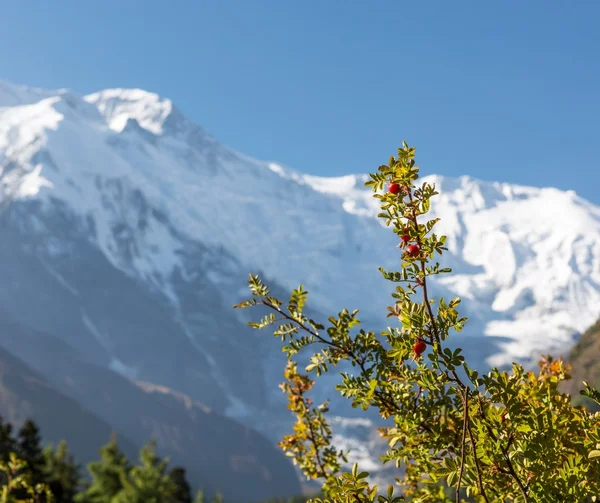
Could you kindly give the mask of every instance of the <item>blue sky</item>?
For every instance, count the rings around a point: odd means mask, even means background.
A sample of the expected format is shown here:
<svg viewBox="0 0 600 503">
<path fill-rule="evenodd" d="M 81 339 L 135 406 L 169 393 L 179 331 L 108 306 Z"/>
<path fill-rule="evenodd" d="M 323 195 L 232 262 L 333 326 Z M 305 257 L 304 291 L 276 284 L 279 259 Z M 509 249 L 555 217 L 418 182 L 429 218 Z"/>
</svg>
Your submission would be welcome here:
<svg viewBox="0 0 600 503">
<path fill-rule="evenodd" d="M 338 0 L 216 0 L 142 1 L 21 0 L 3 3 L 0 24 L 0 76 L 12 81 L 48 88 L 66 87 L 84 93 L 108 87 L 140 87 L 172 98 L 180 108 L 224 143 L 251 156 L 275 161 L 311 174 L 334 175 L 374 170 L 405 140 L 417 147 L 422 172 L 457 176 L 466 174 L 483 179 L 570 189 L 599 204 L 600 154 L 598 147 L 600 112 L 600 3 L 596 0 L 561 1 L 541 0 L 464 1 Z"/>
</svg>

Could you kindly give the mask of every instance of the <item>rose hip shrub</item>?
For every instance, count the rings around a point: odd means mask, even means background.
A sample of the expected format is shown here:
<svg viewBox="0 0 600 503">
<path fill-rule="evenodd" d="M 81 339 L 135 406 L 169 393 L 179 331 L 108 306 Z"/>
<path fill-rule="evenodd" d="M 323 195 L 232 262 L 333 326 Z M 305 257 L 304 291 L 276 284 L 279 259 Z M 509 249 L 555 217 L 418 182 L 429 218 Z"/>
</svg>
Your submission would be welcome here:
<svg viewBox="0 0 600 503">
<path fill-rule="evenodd" d="M 561 502 L 594 501 L 600 494 L 600 415 L 572 405 L 569 396 L 558 392 L 558 382 L 569 378 L 569 368 L 561 361 L 543 357 L 536 373 L 514 363 L 510 371 L 494 369 L 482 376 L 466 363 L 459 349 L 451 350 L 446 344 L 453 331 L 460 331 L 467 320 L 456 311 L 461 299 L 433 299 L 428 288 L 430 277 L 451 272 L 436 262 L 445 249 L 446 238 L 433 232 L 438 219 L 425 220 L 432 199 L 437 193 L 433 184 L 418 184 L 418 168 L 415 163 L 415 149 L 404 143 L 397 155 L 371 175 L 366 185 L 372 187 L 381 204 L 380 216 L 399 238 L 401 251 L 400 271 L 380 270 L 385 279 L 397 284 L 387 316 L 396 322 L 379 334 L 361 328 L 357 310 L 345 310 L 329 318 L 327 327 L 303 313 L 309 295 L 300 285 L 285 303 L 271 295 L 267 286 L 256 275 L 250 275 L 251 298 L 235 307 L 266 306 L 268 313 L 258 322 L 249 324 L 257 329 L 276 325 L 274 335 L 282 339 L 288 360 L 282 389 L 288 396 L 289 408 L 297 418 L 293 431 L 279 444 L 310 479 L 321 478 L 326 502 L 398 502 L 407 496 L 413 501 L 428 502 L 459 501 L 463 494 L 478 502 Z M 314 405 L 308 395 L 315 381 L 298 371 L 294 358 L 300 351 L 316 350 L 304 372 L 318 376 L 347 360 L 356 371 L 342 373 L 338 391 L 356 407 L 376 409 L 388 426 L 379 430 L 390 446 L 381 463 L 394 463 L 398 469 L 397 484 L 386 489 L 369 485 L 369 475 L 355 464 L 350 472 L 342 471 L 347 455 L 331 445 L 332 433 L 326 418 L 327 404 Z M 600 394 L 586 385 L 582 393 L 600 403 Z M 443 486 L 454 488 L 450 498 Z"/>
</svg>

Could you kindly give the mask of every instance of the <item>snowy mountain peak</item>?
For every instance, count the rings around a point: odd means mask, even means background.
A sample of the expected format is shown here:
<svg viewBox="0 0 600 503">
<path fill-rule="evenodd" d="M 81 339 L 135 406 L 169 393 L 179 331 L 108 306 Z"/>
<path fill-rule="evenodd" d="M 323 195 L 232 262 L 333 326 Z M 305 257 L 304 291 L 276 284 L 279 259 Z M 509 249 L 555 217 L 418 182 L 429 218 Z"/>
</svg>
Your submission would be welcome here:
<svg viewBox="0 0 600 503">
<path fill-rule="evenodd" d="M 164 134 L 164 123 L 174 111 L 173 103 L 168 99 L 163 98 L 156 94 L 139 89 L 109 89 L 85 96 L 86 101 L 95 105 L 103 116 L 110 128 L 117 132 L 121 132 L 129 120 L 135 120 L 140 126 L 148 131 L 157 135 Z"/>
<path fill-rule="evenodd" d="M 3 79 L 0 79 L 0 108 L 5 107 L 10 107 L 34 103 L 50 96 L 56 95 L 59 91 L 50 91 L 23 85 L 18 85 Z"/>
<path fill-rule="evenodd" d="M 343 308 L 358 308 L 366 329 L 377 330 L 399 322 L 384 317 L 393 286 L 382 279 L 376 268 L 398 270 L 401 261 L 397 237 L 378 220 L 379 205 L 362 174 L 333 177 L 307 175 L 276 163 L 255 160 L 220 144 L 175 107 L 171 101 L 143 90 L 109 89 L 83 97 L 67 90 L 47 91 L 0 82 L 0 315 L 47 335 L 49 350 L 24 346 L 21 338 L 2 332 L 30 364 L 42 361 L 53 368 L 52 352 L 72 351 L 82 359 L 128 377 L 167 386 L 257 427 L 276 440 L 288 418 L 282 396 L 273 384 L 280 381 L 283 363 L 279 345 L 245 327 L 247 313 L 231 310 L 231 306 L 247 296 L 246 279 L 249 272 L 260 273 L 279 293 L 303 283 L 310 292 L 309 304 L 323 320 Z M 487 365 L 503 365 L 518 360 L 528 363 L 540 353 L 560 354 L 600 315 L 600 208 L 567 191 L 477 180 L 467 176 L 456 178 L 428 175 L 419 180 L 434 183 L 440 194 L 433 199 L 431 215 L 442 219 L 434 231 L 449 236 L 441 264 L 454 270 L 431 283 L 432 297 L 463 297 L 459 312 L 469 318 L 464 332 L 452 335 L 449 342 L 461 346 L 469 362 L 483 371 Z M 345 438 L 335 442 L 352 447 L 355 456 L 372 456 L 377 446 L 365 442 L 373 425 L 349 421 L 344 399 L 326 396 L 316 398 L 334 398 L 332 408 Z"/>
<path fill-rule="evenodd" d="M 279 165 L 251 159 L 219 144 L 163 97 L 138 89 L 110 89 L 82 97 L 67 91 L 44 91 L 0 83 L 0 112 L 0 203 L 5 205 L 32 198 L 41 203 L 45 212 L 55 211 L 57 200 L 85 230 L 103 256 L 116 268 L 146 283 L 178 309 L 182 308 L 174 278 L 194 277 L 194 266 L 188 255 L 191 246 L 214 250 L 213 261 L 226 260 L 228 273 L 240 286 L 222 293 L 233 303 L 248 271 L 261 271 L 287 288 L 303 281 L 323 311 L 362 307 L 365 318 L 378 320 L 390 299 L 376 267 L 397 268 L 399 259 L 395 238 L 377 219 L 378 202 L 364 185 L 366 174 L 330 178 L 302 174 Z M 438 295 L 461 296 L 470 299 L 473 337 L 482 334 L 497 337 L 489 362 L 504 363 L 514 358 L 526 358 L 540 350 L 560 350 L 598 317 L 600 302 L 600 209 L 570 192 L 476 180 L 467 176 L 456 178 L 427 175 L 421 180 L 434 183 L 441 194 L 433 200 L 432 215 L 442 217 L 438 232 L 447 234 L 449 250 L 442 262 L 454 268 L 454 274 L 435 283 Z M 223 273 L 212 272 L 210 281 L 224 282 Z M 135 368 L 121 354 L 111 356 Z"/>
<path fill-rule="evenodd" d="M 177 108 L 170 99 L 164 98 L 155 93 L 149 92 L 139 89 L 108 89 L 85 96 L 84 100 L 95 105 L 110 128 L 118 134 L 139 128 L 155 136 L 175 138 L 183 141 L 197 148 L 204 148 L 215 145 L 215 140 Z"/>
</svg>

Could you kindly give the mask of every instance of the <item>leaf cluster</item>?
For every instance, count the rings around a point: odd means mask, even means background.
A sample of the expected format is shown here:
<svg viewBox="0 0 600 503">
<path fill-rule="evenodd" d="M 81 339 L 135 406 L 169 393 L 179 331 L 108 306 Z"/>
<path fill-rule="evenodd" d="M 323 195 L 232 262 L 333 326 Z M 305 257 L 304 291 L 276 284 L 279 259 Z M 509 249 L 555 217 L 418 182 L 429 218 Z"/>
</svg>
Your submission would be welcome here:
<svg viewBox="0 0 600 503">
<path fill-rule="evenodd" d="M 250 275 L 249 284 L 252 297 L 234 307 L 265 306 L 269 311 L 260 321 L 249 323 L 257 330 L 273 326 L 275 335 L 281 339 L 288 362 L 282 389 L 288 396 L 288 406 L 297 419 L 293 434 L 286 436 L 280 445 L 310 478 L 322 478 L 324 497 L 317 502 L 397 502 L 409 497 L 414 501 L 460 501 L 463 496 L 486 502 L 545 502 L 580 501 L 600 495 L 600 415 L 572 405 L 569 396 L 559 392 L 558 384 L 569 377 L 569 368 L 560 360 L 544 357 L 536 374 L 515 363 L 510 372 L 495 368 L 483 376 L 467 364 L 460 349 L 450 350 L 446 341 L 468 321 L 458 313 L 459 299 L 432 298 L 431 277 L 452 272 L 437 262 L 446 250 L 446 238 L 434 233 L 438 218 L 424 220 L 438 191 L 431 183 L 418 184 L 419 170 L 415 160 L 415 149 L 404 143 L 396 155 L 371 175 L 366 185 L 372 188 L 381 208 L 379 215 L 399 238 L 399 271 L 379 270 L 385 279 L 397 284 L 386 316 L 398 321 L 379 333 L 362 329 L 357 310 L 344 310 L 329 318 L 326 326 L 304 315 L 308 293 L 301 284 L 285 302 L 273 297 L 258 275 Z M 349 471 L 342 470 L 346 457 L 331 445 L 331 431 L 325 418 L 326 404 L 315 408 L 306 394 L 315 382 L 298 371 L 294 358 L 302 351 L 312 351 L 305 372 L 317 377 L 346 362 L 354 370 L 341 372 L 342 382 L 336 389 L 356 407 L 376 410 L 389 425 L 379 430 L 390 446 L 381 463 L 394 463 L 397 468 L 396 484 L 384 489 L 369 484 L 369 474 L 355 466 Z M 586 386 L 585 394 L 600 403 L 600 393 Z M 402 190 L 394 194 L 384 189 L 387 183 L 398 184 Z M 416 343 L 426 343 L 426 354 L 415 351 Z M 454 488 L 451 498 L 439 484 Z"/>
</svg>

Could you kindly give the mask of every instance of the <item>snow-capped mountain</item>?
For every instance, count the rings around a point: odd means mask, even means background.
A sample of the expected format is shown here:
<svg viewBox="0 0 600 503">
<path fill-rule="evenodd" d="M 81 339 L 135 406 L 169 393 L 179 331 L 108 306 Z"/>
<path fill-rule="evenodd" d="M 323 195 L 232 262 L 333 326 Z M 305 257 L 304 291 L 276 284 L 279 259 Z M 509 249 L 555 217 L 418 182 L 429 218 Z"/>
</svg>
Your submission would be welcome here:
<svg viewBox="0 0 600 503">
<path fill-rule="evenodd" d="M 0 303 L 17 320 L 61 337 L 86 359 L 133 378 L 168 386 L 229 414 L 253 422 L 258 410 L 269 410 L 282 402 L 274 382 L 281 380 L 282 363 L 277 343 L 244 327 L 246 313 L 231 310 L 232 305 L 246 295 L 245 281 L 249 272 L 260 272 L 281 291 L 303 283 L 311 293 L 311 305 L 327 315 L 344 307 L 361 309 L 363 320 L 383 329 L 389 289 L 376 267 L 397 268 L 399 256 L 394 235 L 377 220 L 378 207 L 360 174 L 334 178 L 308 176 L 273 163 L 251 159 L 219 143 L 179 111 L 170 100 L 142 90 L 110 89 L 83 97 L 71 92 L 32 89 L 1 82 L 0 91 Z M 471 318 L 465 333 L 455 338 L 479 366 L 529 360 L 541 352 L 561 352 L 600 315 L 600 209 L 571 192 L 478 181 L 468 177 L 454 179 L 428 175 L 441 194 L 434 199 L 432 213 L 442 218 L 438 230 L 448 235 L 449 250 L 443 261 L 455 271 L 434 284 L 435 296 L 462 297 L 461 313 Z M 425 165 L 423 173 L 436 170 Z"/>
</svg>

